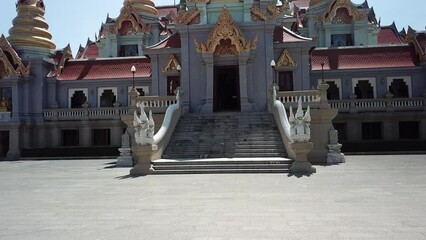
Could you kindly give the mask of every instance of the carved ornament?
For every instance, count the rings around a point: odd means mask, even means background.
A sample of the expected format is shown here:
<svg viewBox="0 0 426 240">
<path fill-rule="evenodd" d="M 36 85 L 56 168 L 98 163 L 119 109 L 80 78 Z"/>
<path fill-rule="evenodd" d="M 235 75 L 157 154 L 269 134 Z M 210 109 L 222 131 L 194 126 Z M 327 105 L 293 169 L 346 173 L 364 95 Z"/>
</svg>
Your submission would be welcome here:
<svg viewBox="0 0 426 240">
<path fill-rule="evenodd" d="M 129 34 L 133 34 L 139 32 L 150 32 L 150 28 L 148 24 L 143 23 L 143 22 L 137 11 L 135 11 L 131 3 L 128 2 L 122 9 L 120 14 L 114 25 L 110 26 L 109 28 L 109 32 L 115 34 L 119 33 L 121 28 L 123 27 L 123 22 L 129 21 L 131 24 L 132 29 L 128 30 Z"/>
<path fill-rule="evenodd" d="M 291 55 L 287 49 L 284 49 L 281 54 L 279 59 L 276 65 L 277 69 L 279 67 L 297 67 L 297 64 L 293 59 Z"/>
<path fill-rule="evenodd" d="M 414 30 L 410 27 L 409 26 L 405 40 L 407 43 L 411 43 L 415 47 L 415 51 L 420 60 L 420 61 L 424 61 L 426 58 L 426 49 L 421 46 L 417 39 L 415 30 Z"/>
<path fill-rule="evenodd" d="M 173 54 L 171 54 L 169 58 L 169 60 L 165 67 L 163 67 L 162 72 L 176 72 L 177 70 L 177 66 L 179 66 L 180 65 L 175 55 Z"/>
<path fill-rule="evenodd" d="M 179 24 L 185 25 L 198 24 L 200 23 L 200 10 L 196 9 L 193 9 L 189 10 L 180 10 L 177 15 L 177 17 L 175 20 L 176 23 Z"/>
<path fill-rule="evenodd" d="M 28 76 L 30 73 L 31 66 L 31 62 L 25 66 L 22 61 L 22 60 L 18 55 L 4 36 L 3 34 L 0 38 L 0 62 L 3 66 L 1 67 L 0 78 L 8 77 L 21 76 Z M 5 54 L 8 53 L 8 55 Z"/>
<path fill-rule="evenodd" d="M 257 45 L 257 36 L 251 41 L 247 40 L 239 26 L 235 24 L 230 13 L 225 6 L 220 14 L 216 23 L 209 35 L 205 43 L 201 43 L 194 39 L 195 44 L 197 52 L 202 53 L 213 53 L 218 56 L 221 53 L 216 51 L 216 48 L 221 44 L 221 40 L 230 40 L 230 45 L 234 46 L 237 53 L 244 51 L 249 51 L 255 49 Z"/>
<path fill-rule="evenodd" d="M 48 77 L 51 77 L 58 76 L 61 74 L 65 64 L 67 60 L 72 59 L 72 53 L 70 45 L 68 45 L 62 52 L 63 54 L 60 60 L 55 66 L 53 70 L 49 73 Z"/>
<path fill-rule="evenodd" d="M 359 10 L 352 4 L 351 0 L 337 0 L 335 1 L 330 1 L 326 11 L 316 19 L 320 22 L 325 23 L 323 22 L 331 23 L 336 15 L 338 9 L 341 8 L 345 8 L 349 11 L 349 15 L 353 17 L 354 21 L 360 21 L 365 20 L 368 16 L 368 14 L 364 12 Z"/>
<path fill-rule="evenodd" d="M 284 8 L 283 6 L 279 7 L 277 7 L 275 3 L 272 0 L 267 6 L 266 10 L 263 10 L 261 9 L 257 6 L 253 5 L 250 9 L 250 10 L 252 21 L 265 21 L 270 20 L 275 18 L 282 13 Z"/>
</svg>

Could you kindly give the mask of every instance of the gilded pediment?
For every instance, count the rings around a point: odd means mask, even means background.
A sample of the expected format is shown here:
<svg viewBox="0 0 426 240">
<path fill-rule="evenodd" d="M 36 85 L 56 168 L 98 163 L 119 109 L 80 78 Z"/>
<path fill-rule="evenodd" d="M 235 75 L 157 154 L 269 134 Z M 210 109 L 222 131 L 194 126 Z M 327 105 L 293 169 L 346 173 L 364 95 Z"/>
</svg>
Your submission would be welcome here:
<svg viewBox="0 0 426 240">
<path fill-rule="evenodd" d="M 134 8 L 131 3 L 127 3 L 122 9 L 121 12 L 114 25 L 110 26 L 109 31 L 110 33 L 115 34 L 128 35 L 132 35 L 139 32 L 150 32 L 150 28 L 148 24 L 143 23 L 143 22 L 140 16 Z"/>
<path fill-rule="evenodd" d="M 196 9 L 186 10 L 181 10 L 179 11 L 175 20 L 176 23 L 179 24 L 186 25 L 199 24 L 200 22 L 201 17 L 200 16 L 200 10 Z"/>
<path fill-rule="evenodd" d="M 162 71 L 165 72 L 174 72 L 178 71 L 178 66 L 180 66 L 180 65 L 175 55 L 173 54 L 171 54 L 169 58 L 168 63 L 163 67 Z"/>
<path fill-rule="evenodd" d="M 276 65 L 277 68 L 284 67 L 297 67 L 297 63 L 296 63 L 291 55 L 287 49 L 284 49 L 281 54 L 279 59 Z"/>
<path fill-rule="evenodd" d="M 367 19 L 368 15 L 368 14 L 356 8 L 351 1 L 352 0 L 338 0 L 334 1 L 330 1 L 328 5 L 327 9 L 323 14 L 318 17 L 318 21 L 320 22 L 324 22 L 331 23 L 336 16 L 337 12 L 340 8 L 346 8 L 350 16 L 352 16 L 354 21 L 361 21 Z"/>
<path fill-rule="evenodd" d="M 0 38 L 0 78 L 14 77 L 19 76 L 28 76 L 30 72 L 31 62 L 25 66 L 22 61 L 22 60 L 18 55 L 4 36 L 3 34 Z"/>
<path fill-rule="evenodd" d="M 196 47 L 197 52 L 204 53 L 212 53 L 215 55 L 220 55 L 224 53 L 239 53 L 243 51 L 249 51 L 255 49 L 257 45 L 257 36 L 251 41 L 247 40 L 247 39 L 238 25 L 234 22 L 232 17 L 226 7 L 224 7 L 221 12 L 215 25 L 211 31 L 205 43 L 201 43 L 194 39 Z M 222 45 L 220 44 L 225 45 L 221 47 L 217 47 Z"/>
<path fill-rule="evenodd" d="M 72 53 L 70 45 L 67 46 L 67 47 L 63 49 L 62 56 L 59 61 L 54 67 L 54 69 L 50 72 L 48 76 L 51 77 L 58 76 L 61 74 L 67 60 L 72 59 Z"/>
</svg>

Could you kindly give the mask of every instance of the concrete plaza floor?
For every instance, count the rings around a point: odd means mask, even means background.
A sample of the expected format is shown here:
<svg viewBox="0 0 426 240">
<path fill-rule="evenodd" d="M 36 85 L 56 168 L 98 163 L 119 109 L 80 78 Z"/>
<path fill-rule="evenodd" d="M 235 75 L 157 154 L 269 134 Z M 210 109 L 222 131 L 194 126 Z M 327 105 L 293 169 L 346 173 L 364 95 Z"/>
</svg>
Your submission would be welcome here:
<svg viewBox="0 0 426 240">
<path fill-rule="evenodd" d="M 254 239 L 407 239 L 426 239 L 426 155 L 391 155 L 387 156 L 347 156 L 347 163 L 333 166 L 317 166 L 317 174 L 300 177 L 277 174 L 261 174 L 163 175 L 132 178 L 128 176 L 129 168 L 112 168 L 113 160 L 73 160 L 0 162 L 0 240 L 13 240 L 112 239 Z"/>
</svg>

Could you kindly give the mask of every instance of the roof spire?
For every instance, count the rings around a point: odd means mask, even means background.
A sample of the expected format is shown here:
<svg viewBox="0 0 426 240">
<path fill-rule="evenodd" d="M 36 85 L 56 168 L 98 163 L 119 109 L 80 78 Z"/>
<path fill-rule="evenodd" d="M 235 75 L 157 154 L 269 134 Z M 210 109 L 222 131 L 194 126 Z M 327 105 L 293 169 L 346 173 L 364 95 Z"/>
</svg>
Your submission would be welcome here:
<svg viewBox="0 0 426 240">
<path fill-rule="evenodd" d="M 45 13 L 45 6 L 42 0 L 18 0 L 16 4 L 17 16 L 13 21 L 13 27 L 9 31 L 9 35 L 8 39 L 12 45 L 18 48 L 23 47 L 29 47 L 42 48 L 50 50 L 54 50 L 56 46 L 52 41 L 52 36 L 48 30 L 49 26 L 44 17 Z"/>
</svg>

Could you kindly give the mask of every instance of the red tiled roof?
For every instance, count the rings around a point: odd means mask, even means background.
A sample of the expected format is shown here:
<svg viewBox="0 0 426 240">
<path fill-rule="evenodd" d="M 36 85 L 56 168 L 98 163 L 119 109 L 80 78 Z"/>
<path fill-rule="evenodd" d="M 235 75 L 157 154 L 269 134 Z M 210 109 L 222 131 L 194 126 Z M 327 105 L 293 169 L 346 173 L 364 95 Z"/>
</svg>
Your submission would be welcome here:
<svg viewBox="0 0 426 240">
<path fill-rule="evenodd" d="M 86 80 L 107 79 L 111 79 L 132 78 L 132 73 L 130 69 L 133 64 L 135 64 L 137 70 L 134 77 L 151 77 L 151 68 L 150 59 L 143 57 L 132 57 L 130 58 L 120 58 L 100 59 L 78 60 L 71 60 L 66 63 L 63 69 L 62 73 L 58 78 L 58 80 Z"/>
<path fill-rule="evenodd" d="M 398 45 L 400 46 L 372 47 L 364 47 L 325 49 L 315 49 L 312 53 L 311 65 L 312 70 L 321 70 L 321 63 L 324 63 L 324 70 L 333 70 L 356 69 L 390 68 L 405 67 L 412 67 L 416 66 L 416 54 L 412 46 L 404 45 Z"/>
<path fill-rule="evenodd" d="M 178 7 L 176 6 L 159 6 L 161 7 L 156 7 L 156 8 L 158 12 L 158 14 L 157 15 L 161 17 L 163 16 L 167 16 L 170 12 L 174 12 L 177 16 Z"/>
<path fill-rule="evenodd" d="M 80 52 L 78 53 L 76 58 L 80 59 L 84 59 L 88 58 L 89 59 L 94 58 L 98 58 L 99 56 L 99 50 L 97 45 L 95 44 L 97 43 L 92 42 L 86 46 L 82 52 Z"/>
<path fill-rule="evenodd" d="M 378 38 L 377 40 L 379 45 L 396 44 L 401 44 L 402 42 L 398 35 L 398 34 L 395 30 L 391 28 L 385 27 L 386 28 L 381 28 L 379 33 L 378 34 Z"/>
<path fill-rule="evenodd" d="M 52 60 L 56 63 L 54 64 L 58 64 L 61 60 L 63 56 L 63 50 L 56 50 L 55 54 L 52 56 Z"/>
<path fill-rule="evenodd" d="M 181 43 L 180 34 L 178 33 L 176 33 L 165 39 L 159 43 L 155 45 L 149 47 L 146 49 L 155 49 L 174 48 L 181 48 Z"/>
<path fill-rule="evenodd" d="M 288 29 L 284 27 L 276 27 L 274 31 L 273 40 L 275 42 L 281 42 L 279 43 L 288 42 L 286 43 L 293 42 L 302 42 L 311 41 L 311 39 L 300 36 Z"/>
</svg>

